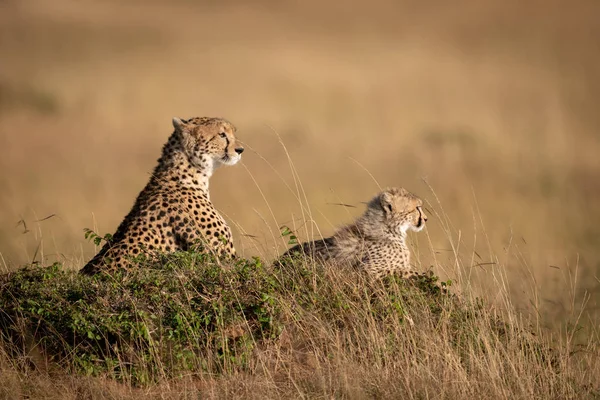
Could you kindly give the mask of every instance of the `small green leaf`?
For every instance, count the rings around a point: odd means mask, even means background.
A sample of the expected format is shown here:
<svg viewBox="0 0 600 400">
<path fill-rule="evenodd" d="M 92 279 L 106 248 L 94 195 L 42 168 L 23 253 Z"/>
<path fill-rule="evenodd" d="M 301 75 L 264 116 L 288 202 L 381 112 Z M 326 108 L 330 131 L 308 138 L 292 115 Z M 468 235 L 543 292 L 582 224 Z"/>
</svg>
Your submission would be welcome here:
<svg viewBox="0 0 600 400">
<path fill-rule="evenodd" d="M 288 241 L 288 245 L 294 245 L 298 244 L 298 241 L 296 236 L 295 235 L 291 235 Z"/>
</svg>

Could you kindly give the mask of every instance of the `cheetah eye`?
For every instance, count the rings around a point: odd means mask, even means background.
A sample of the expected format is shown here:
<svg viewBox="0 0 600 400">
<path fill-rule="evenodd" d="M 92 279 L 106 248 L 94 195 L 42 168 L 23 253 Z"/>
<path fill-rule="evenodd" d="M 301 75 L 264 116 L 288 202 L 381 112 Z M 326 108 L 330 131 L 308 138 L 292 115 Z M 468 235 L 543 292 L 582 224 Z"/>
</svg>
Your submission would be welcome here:
<svg viewBox="0 0 600 400">
<path fill-rule="evenodd" d="M 388 204 L 387 207 L 390 213 L 391 211 L 392 213 L 393 209 L 391 204 Z"/>
<path fill-rule="evenodd" d="M 226 133 L 225 132 L 221 132 L 220 135 L 221 136 L 219 137 L 226 138 Z"/>
</svg>

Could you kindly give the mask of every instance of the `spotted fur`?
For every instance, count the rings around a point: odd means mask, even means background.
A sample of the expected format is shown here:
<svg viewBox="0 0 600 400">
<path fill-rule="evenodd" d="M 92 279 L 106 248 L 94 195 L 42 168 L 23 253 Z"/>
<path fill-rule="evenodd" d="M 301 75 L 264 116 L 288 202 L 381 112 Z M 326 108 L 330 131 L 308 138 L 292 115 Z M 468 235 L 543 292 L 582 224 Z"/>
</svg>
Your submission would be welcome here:
<svg viewBox="0 0 600 400">
<path fill-rule="evenodd" d="M 112 238 L 82 270 L 83 274 L 95 274 L 101 271 L 112 272 L 119 269 L 128 270 L 137 264 L 131 260 L 140 255 L 152 255 L 158 251 L 165 252 L 189 249 L 198 245 L 219 256 L 235 256 L 230 227 L 214 207 L 209 198 L 209 179 L 216 168 L 222 165 L 233 165 L 239 161 L 244 150 L 235 137 L 236 128 L 226 120 L 218 118 L 199 117 L 188 120 L 173 118 L 174 131 L 163 148 L 162 153 L 147 185 L 140 193 L 132 209 L 119 226 Z"/>
<path fill-rule="evenodd" d="M 381 192 L 370 201 L 365 212 L 354 224 L 341 228 L 331 237 L 297 245 L 286 252 L 283 256 L 289 256 L 295 253 L 300 253 L 321 261 L 330 262 L 337 265 L 349 265 L 355 268 L 364 270 L 374 277 L 380 277 L 387 274 L 398 273 L 407 278 L 416 274 L 410 266 L 410 251 L 406 244 L 407 230 L 419 231 L 423 229 L 427 218 L 422 209 L 422 200 L 413 194 L 402 188 L 388 188 Z"/>
</svg>

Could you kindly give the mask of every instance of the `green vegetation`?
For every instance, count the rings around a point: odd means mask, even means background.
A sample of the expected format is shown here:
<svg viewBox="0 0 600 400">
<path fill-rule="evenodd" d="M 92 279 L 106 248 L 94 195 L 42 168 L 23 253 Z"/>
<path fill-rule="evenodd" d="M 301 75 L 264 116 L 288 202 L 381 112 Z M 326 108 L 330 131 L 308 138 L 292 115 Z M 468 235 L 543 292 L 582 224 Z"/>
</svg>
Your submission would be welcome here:
<svg viewBox="0 0 600 400">
<path fill-rule="evenodd" d="M 91 375 L 106 374 L 117 379 L 145 383 L 165 376 L 172 377 L 186 371 L 200 371 L 221 372 L 246 365 L 255 342 L 276 337 L 281 329 L 278 318 L 279 312 L 274 299 L 276 282 L 266 275 L 259 260 L 237 263 L 225 272 L 216 262 L 207 263 L 208 256 L 194 253 L 178 253 L 129 274 L 86 276 L 63 270 L 58 263 L 46 268 L 32 266 L 3 277 L 0 322 L 4 338 L 13 355 L 25 355 L 29 349 L 23 338 L 31 337 L 45 353 L 57 360 L 70 370 Z"/>
<path fill-rule="evenodd" d="M 190 382 L 219 382 L 215 397 L 230 397 L 233 392 L 256 398 L 299 395 L 348 397 L 425 396 L 439 390 L 441 398 L 472 394 L 476 396 L 547 397 L 569 398 L 595 394 L 590 375 L 582 373 L 586 367 L 598 368 L 598 360 L 571 357 L 568 345 L 555 340 L 552 349 L 546 337 L 534 332 L 512 313 L 501 314 L 478 299 L 473 301 L 446 293 L 445 283 L 439 285 L 435 276 L 427 273 L 409 282 L 393 277 L 373 282 L 363 275 L 292 259 L 270 266 L 257 259 L 225 263 L 199 253 L 181 252 L 142 262 L 141 268 L 128 274 L 85 276 L 63 269 L 59 263 L 46 267 L 33 265 L 0 277 L 0 368 L 9 364 L 22 381 L 35 369 L 124 383 L 130 388 L 151 388 L 176 380 L 191 393 L 201 394 L 203 389 L 190 389 Z M 13 394 L 8 373 L 0 393 Z M 596 347 L 585 350 L 591 357 Z M 108 386 L 98 390 L 103 393 L 110 390 Z"/>
</svg>

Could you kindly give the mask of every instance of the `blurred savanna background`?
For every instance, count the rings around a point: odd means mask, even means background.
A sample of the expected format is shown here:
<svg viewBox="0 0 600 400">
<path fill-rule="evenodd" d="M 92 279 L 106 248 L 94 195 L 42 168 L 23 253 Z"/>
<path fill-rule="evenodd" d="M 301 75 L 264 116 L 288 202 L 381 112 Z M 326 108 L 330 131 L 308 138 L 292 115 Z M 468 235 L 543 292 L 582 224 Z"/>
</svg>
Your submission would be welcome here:
<svg viewBox="0 0 600 400">
<path fill-rule="evenodd" d="M 233 227 L 239 252 L 246 257 L 258 255 L 270 261 L 287 247 L 279 231 L 284 224 L 297 231 L 300 239 L 327 235 L 362 212 L 365 203 L 383 186 L 402 186 L 426 199 L 430 218 L 426 232 L 411 235 L 417 268 L 432 269 L 444 279 L 466 280 L 494 301 L 490 283 L 507 285 L 517 306 L 537 312 L 548 323 L 560 322 L 584 307 L 585 316 L 598 314 L 600 295 L 600 48 L 600 4 L 596 1 L 448 1 L 374 0 L 369 2 L 132 0 L 125 1 L 5 0 L 0 1 L 0 263 L 2 270 L 12 270 L 26 263 L 60 260 L 72 268 L 81 268 L 97 249 L 83 237 L 83 228 L 112 234 L 145 184 L 171 129 L 171 117 L 222 116 L 233 122 L 247 150 L 240 165 L 217 171 L 211 182 L 211 198 Z"/>
</svg>

